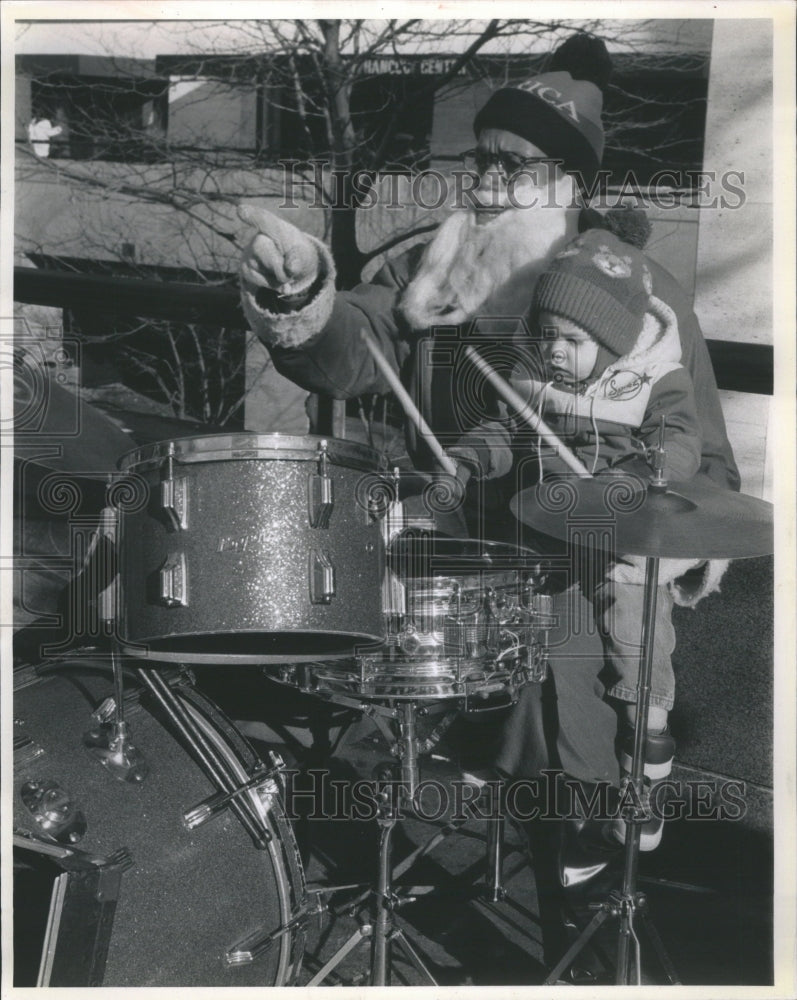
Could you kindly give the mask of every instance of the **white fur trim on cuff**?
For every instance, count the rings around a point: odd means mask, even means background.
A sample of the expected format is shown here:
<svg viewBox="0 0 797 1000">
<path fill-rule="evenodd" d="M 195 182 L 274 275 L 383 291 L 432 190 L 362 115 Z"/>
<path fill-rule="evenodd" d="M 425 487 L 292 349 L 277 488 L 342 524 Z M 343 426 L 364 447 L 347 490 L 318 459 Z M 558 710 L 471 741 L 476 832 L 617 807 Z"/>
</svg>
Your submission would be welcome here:
<svg viewBox="0 0 797 1000">
<path fill-rule="evenodd" d="M 720 590 L 720 583 L 730 563 L 730 560 L 709 560 L 703 564 L 703 572 L 695 578 L 682 576 L 668 582 L 668 587 L 676 605 L 694 608 L 700 600 L 712 593 Z"/>
<path fill-rule="evenodd" d="M 307 239 L 312 242 L 318 252 L 319 264 L 316 280 L 321 279 L 323 283 L 317 295 L 308 304 L 294 312 L 284 313 L 274 313 L 260 307 L 252 291 L 242 282 L 241 294 L 243 310 L 253 332 L 269 347 L 275 346 L 287 348 L 301 346 L 322 330 L 331 315 L 335 297 L 335 268 L 333 259 L 326 245 L 314 237 L 307 235 Z"/>
</svg>

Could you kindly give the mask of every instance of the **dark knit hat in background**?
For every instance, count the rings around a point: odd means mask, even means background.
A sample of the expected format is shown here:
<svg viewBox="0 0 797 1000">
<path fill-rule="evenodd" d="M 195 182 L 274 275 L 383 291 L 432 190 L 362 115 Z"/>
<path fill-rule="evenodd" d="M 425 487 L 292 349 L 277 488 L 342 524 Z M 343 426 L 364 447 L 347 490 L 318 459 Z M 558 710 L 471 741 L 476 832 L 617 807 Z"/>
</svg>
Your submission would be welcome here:
<svg viewBox="0 0 797 1000">
<path fill-rule="evenodd" d="M 576 323 L 606 350 L 611 357 L 605 357 L 603 366 L 631 351 L 642 329 L 645 314 L 649 305 L 652 281 L 644 256 L 639 249 L 624 242 L 613 233 L 604 229 L 592 229 L 578 237 L 553 259 L 536 283 L 533 308 L 534 315 L 547 311 Z"/>
<path fill-rule="evenodd" d="M 474 131 L 477 137 L 482 130 L 492 128 L 507 130 L 525 139 L 543 151 L 545 155 L 562 162 L 565 171 L 578 173 L 589 183 L 601 165 L 604 146 L 604 136 L 601 118 L 604 88 L 611 73 L 611 60 L 604 43 L 593 36 L 578 34 L 566 40 L 553 55 L 545 72 L 517 87 L 499 89 L 493 94 L 474 119 Z"/>
</svg>

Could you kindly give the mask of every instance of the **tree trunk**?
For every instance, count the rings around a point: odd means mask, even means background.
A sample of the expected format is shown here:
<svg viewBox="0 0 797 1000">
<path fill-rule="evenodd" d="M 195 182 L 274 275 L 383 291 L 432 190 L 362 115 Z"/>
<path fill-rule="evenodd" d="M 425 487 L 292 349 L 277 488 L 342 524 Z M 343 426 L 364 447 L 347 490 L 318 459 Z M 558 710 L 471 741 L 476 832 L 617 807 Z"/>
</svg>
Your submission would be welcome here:
<svg viewBox="0 0 797 1000">
<path fill-rule="evenodd" d="M 340 207 L 334 207 L 331 212 L 330 248 L 337 268 L 337 288 L 350 289 L 360 282 L 362 268 L 365 262 L 365 257 L 357 246 L 356 225 L 357 203 L 351 183 L 351 176 L 348 171 L 339 179 L 341 198 Z"/>
</svg>

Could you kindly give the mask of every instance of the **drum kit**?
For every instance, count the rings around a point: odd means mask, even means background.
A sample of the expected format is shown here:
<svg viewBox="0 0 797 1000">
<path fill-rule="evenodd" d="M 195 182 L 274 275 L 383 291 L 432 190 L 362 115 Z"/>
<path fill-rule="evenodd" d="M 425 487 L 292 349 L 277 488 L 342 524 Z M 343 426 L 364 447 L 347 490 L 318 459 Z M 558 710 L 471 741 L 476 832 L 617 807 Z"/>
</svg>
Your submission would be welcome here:
<svg viewBox="0 0 797 1000">
<path fill-rule="evenodd" d="M 391 734 L 401 780 L 381 798 L 379 868 L 370 893 L 373 916 L 308 983 L 316 986 L 362 939 L 371 939 L 370 983 L 390 984 L 391 945 L 401 946 L 423 977 L 435 983 L 419 954 L 393 920 L 391 834 L 419 784 L 419 759 L 435 741 L 418 737 L 417 720 L 432 704 L 456 714 L 513 706 L 525 685 L 544 681 L 548 668 L 547 632 L 556 623 L 540 556 L 522 546 L 441 536 L 423 519 L 407 520 L 401 471 L 382 468 L 378 454 L 356 443 L 328 438 L 239 433 L 179 439 L 140 448 L 123 458 L 86 557 L 108 562 L 93 578 L 106 657 L 90 656 L 80 648 L 16 673 L 14 843 L 27 867 L 56 866 L 37 985 L 206 986 L 292 985 L 301 972 L 306 921 L 322 910 L 320 893 L 309 890 L 282 797 L 282 761 L 275 752 L 261 760 L 232 722 L 191 682 L 192 665 L 256 664 L 273 680 L 337 705 L 369 712 Z M 700 484 L 667 485 L 660 477 L 647 491 L 628 490 L 614 506 L 619 550 L 648 558 L 647 603 L 645 619 L 638 727 L 645 725 L 658 559 L 672 555 L 739 558 L 773 551 L 770 505 Z M 602 480 L 560 480 L 517 495 L 511 506 L 519 522 L 567 540 L 573 523 L 605 515 L 609 494 Z M 602 910 L 603 919 L 620 914 L 623 978 L 628 964 L 629 924 L 643 905 L 635 886 L 639 822 L 631 816 L 623 890 Z M 169 930 L 154 917 L 162 906 L 181 913 Z M 500 867 L 500 837 L 487 835 L 493 871 Z M 642 790 L 641 751 L 631 779 Z M 608 483 L 615 495 L 624 480 Z"/>
<path fill-rule="evenodd" d="M 304 884 L 298 851 L 281 803 L 281 760 L 258 760 L 235 727 L 189 681 L 192 666 L 256 665 L 278 682 L 337 705 L 367 711 L 391 737 L 400 772 L 401 804 L 390 795 L 380 804 L 380 902 L 391 897 L 390 834 L 418 788 L 420 756 L 431 749 L 445 726 L 420 740 L 416 720 L 430 709 L 488 711 L 514 704 L 523 685 L 545 676 L 545 632 L 553 621 L 537 555 L 510 546 L 439 536 L 423 518 L 408 523 L 402 505 L 402 473 L 381 469 L 376 452 L 351 442 L 310 436 L 224 434 L 174 440 L 141 448 L 123 458 L 85 556 L 85 568 L 105 656 L 87 656 L 86 645 L 17 672 L 15 843 L 29 858 L 47 859 L 63 872 L 62 900 L 52 910 L 39 975 L 39 985 L 285 985 L 297 980 L 306 921 L 320 906 Z M 402 945 L 423 965 L 384 907 L 374 904 L 372 981 L 388 983 L 391 944 Z M 179 945 L 163 927 L 141 928 L 158 897 L 183 910 Z M 214 906 L 201 905 L 198 878 L 212 856 Z M 72 947 L 76 926 L 95 928 L 91 948 Z M 214 942 L 208 938 L 220 897 L 226 897 Z"/>
</svg>

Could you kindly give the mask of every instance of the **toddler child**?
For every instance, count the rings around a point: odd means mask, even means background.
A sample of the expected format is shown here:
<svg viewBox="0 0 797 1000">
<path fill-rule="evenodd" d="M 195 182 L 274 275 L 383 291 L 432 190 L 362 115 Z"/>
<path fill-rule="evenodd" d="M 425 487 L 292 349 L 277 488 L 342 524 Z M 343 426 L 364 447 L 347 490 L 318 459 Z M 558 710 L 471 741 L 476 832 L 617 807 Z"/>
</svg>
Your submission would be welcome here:
<svg viewBox="0 0 797 1000">
<path fill-rule="evenodd" d="M 531 317 L 541 336 L 542 370 L 513 377 L 512 383 L 593 475 L 630 473 L 645 480 L 654 476 L 648 452 L 657 445 L 664 416 L 665 477 L 672 482 L 691 479 L 699 470 L 702 441 L 690 374 L 680 365 L 681 345 L 674 312 L 651 294 L 652 281 L 642 253 L 606 229 L 584 232 L 556 256 L 537 280 Z M 630 773 L 644 598 L 644 560 L 621 556 L 610 563 L 594 582 L 580 581 L 593 606 L 609 674 L 606 696 L 615 700 L 619 718 L 617 745 L 622 773 Z M 672 598 L 667 588 L 661 585 L 657 597 L 645 774 L 651 785 L 669 775 L 675 747 L 666 724 L 674 700 Z M 512 421 L 503 409 L 500 420 L 486 421 L 469 431 L 450 452 L 468 473 L 492 479 L 510 472 L 518 451 Z M 641 848 L 650 851 L 660 843 L 663 823 L 654 817 L 642 827 Z M 541 476 L 567 472 L 562 459 L 538 449 Z M 611 826 L 616 839 L 624 841 L 626 824 L 619 818 Z"/>
</svg>

